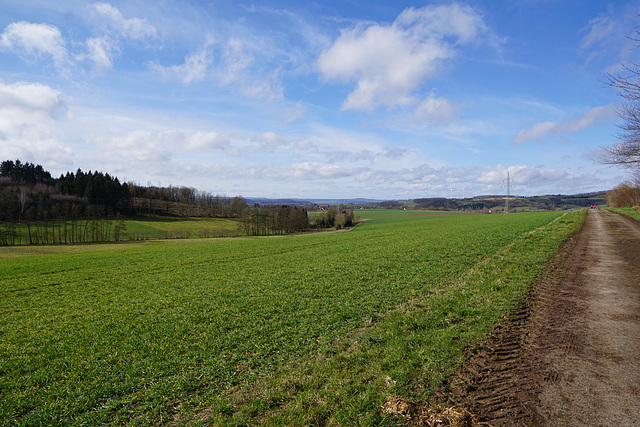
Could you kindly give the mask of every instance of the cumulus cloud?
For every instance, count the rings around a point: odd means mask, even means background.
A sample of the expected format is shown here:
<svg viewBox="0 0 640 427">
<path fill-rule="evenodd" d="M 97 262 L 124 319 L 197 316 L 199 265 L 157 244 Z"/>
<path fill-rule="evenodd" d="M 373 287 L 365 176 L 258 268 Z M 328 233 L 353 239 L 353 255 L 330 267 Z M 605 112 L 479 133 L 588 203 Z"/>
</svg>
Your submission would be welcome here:
<svg viewBox="0 0 640 427">
<path fill-rule="evenodd" d="M 61 92 L 39 83 L 18 82 L 14 84 L 6 85 L 0 82 L 0 111 L 3 111 L 3 115 L 13 115 L 15 120 L 19 115 L 25 120 L 31 117 L 38 116 L 46 116 L 52 118 L 61 118 L 66 116 L 68 109 L 67 105 L 62 96 Z"/>
<path fill-rule="evenodd" d="M 593 108 L 579 118 L 561 123 L 553 121 L 540 122 L 536 123 L 529 128 L 521 129 L 515 137 L 509 143 L 513 145 L 518 145 L 550 135 L 558 135 L 576 133 L 598 123 L 616 118 L 616 108 L 613 104 Z"/>
<path fill-rule="evenodd" d="M 25 57 L 39 57 L 44 54 L 51 56 L 56 67 L 60 70 L 64 70 L 68 59 L 68 55 L 65 42 L 59 29 L 53 25 L 31 23 L 22 21 L 9 24 L 0 37 L 0 48 L 13 51 Z"/>
<path fill-rule="evenodd" d="M 344 30 L 331 47 L 321 53 L 316 65 L 325 80 L 356 81 L 356 88 L 348 96 L 341 109 L 371 111 L 382 105 L 390 108 L 415 103 L 411 93 L 427 79 L 442 72 L 443 62 L 455 56 L 457 45 L 472 42 L 485 27 L 482 20 L 472 9 L 455 4 L 450 5 L 428 6 L 419 9 L 408 8 L 390 25 L 359 25 L 351 29 Z"/>
<path fill-rule="evenodd" d="M 26 160 L 36 160 L 55 165 L 68 163 L 73 154 L 71 150 L 55 137 L 55 122 L 69 118 L 67 103 L 60 92 L 42 84 L 22 82 L 8 85 L 0 82 L 0 158 L 20 158 Z"/>
</svg>

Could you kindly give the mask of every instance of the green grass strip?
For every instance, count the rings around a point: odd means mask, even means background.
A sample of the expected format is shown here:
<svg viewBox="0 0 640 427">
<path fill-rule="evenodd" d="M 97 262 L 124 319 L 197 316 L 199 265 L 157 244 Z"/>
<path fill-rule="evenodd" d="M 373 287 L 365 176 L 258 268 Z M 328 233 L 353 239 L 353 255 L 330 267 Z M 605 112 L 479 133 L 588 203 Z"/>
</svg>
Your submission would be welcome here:
<svg viewBox="0 0 640 427">
<path fill-rule="evenodd" d="M 606 208 L 612 211 L 617 212 L 632 218 L 636 220 L 640 221 L 640 208 L 636 207 L 632 208 Z"/>
</svg>

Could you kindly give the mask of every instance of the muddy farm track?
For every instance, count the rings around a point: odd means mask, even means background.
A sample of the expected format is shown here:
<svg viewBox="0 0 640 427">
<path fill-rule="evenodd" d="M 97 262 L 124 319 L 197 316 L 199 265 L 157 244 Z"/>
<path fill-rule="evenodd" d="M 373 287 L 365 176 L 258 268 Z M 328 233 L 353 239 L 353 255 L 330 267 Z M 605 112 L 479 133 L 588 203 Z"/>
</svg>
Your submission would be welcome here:
<svg viewBox="0 0 640 427">
<path fill-rule="evenodd" d="M 521 308 L 513 313 L 511 321 L 498 329 L 487 342 L 471 354 L 463 369 L 451 379 L 445 391 L 434 399 L 439 403 L 469 408 L 483 420 L 495 426 L 627 426 L 640 425 L 640 223 L 616 213 L 598 209 L 589 211 L 580 235 L 565 244 L 561 252 L 550 265 L 544 278 Z"/>
</svg>

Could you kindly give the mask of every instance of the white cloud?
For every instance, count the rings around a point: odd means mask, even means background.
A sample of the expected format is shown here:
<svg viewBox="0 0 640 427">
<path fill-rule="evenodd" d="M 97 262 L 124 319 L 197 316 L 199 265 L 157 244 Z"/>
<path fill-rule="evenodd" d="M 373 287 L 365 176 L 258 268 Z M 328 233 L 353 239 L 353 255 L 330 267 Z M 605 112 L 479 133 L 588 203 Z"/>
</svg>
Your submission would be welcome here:
<svg viewBox="0 0 640 427">
<path fill-rule="evenodd" d="M 43 54 L 50 55 L 53 59 L 55 65 L 59 70 L 63 71 L 67 62 L 68 55 L 64 40 L 60 31 L 57 27 L 51 25 L 30 23 L 22 21 L 9 24 L 0 37 L 0 48 L 14 51 L 19 54 L 34 57 L 38 57 Z"/>
<path fill-rule="evenodd" d="M 560 125 L 556 122 L 550 121 L 540 122 L 536 123 L 527 129 L 521 129 L 518 133 L 515 138 L 509 142 L 514 145 L 519 145 L 526 142 L 541 138 L 550 134 L 556 133 L 560 129 Z"/>
<path fill-rule="evenodd" d="M 222 151 L 230 155 L 235 155 L 234 149 L 231 145 L 232 134 L 206 130 L 186 131 L 178 127 L 159 130 L 153 130 L 142 128 L 126 131 L 116 131 L 99 136 L 94 139 L 102 146 L 107 157 L 124 159 L 128 161 L 151 162 L 166 162 L 177 153 L 185 154 L 205 152 L 211 150 Z M 140 127 L 145 125 L 141 122 Z"/>
<path fill-rule="evenodd" d="M 214 43 L 212 38 L 208 37 L 204 45 L 201 50 L 187 56 L 184 63 L 180 65 L 164 66 L 154 63 L 149 64 L 150 67 L 165 76 L 175 76 L 185 84 L 205 80 L 208 68 L 213 63 L 213 55 L 211 47 Z"/>
<path fill-rule="evenodd" d="M 298 180 L 333 179 L 348 177 L 354 175 L 354 170 L 350 168 L 346 168 L 336 165 L 331 165 L 307 161 L 303 162 L 286 165 L 267 165 L 260 168 L 261 172 L 266 178 L 284 180 L 288 181 L 293 179 Z"/>
<path fill-rule="evenodd" d="M 13 119 L 20 117 L 24 120 L 38 116 L 44 116 L 52 118 L 60 118 L 66 116 L 68 108 L 66 103 L 63 99 L 61 92 L 39 83 L 34 83 L 20 82 L 10 85 L 6 85 L 0 82 L 0 110 L 6 118 L 9 115 L 14 115 Z"/>
<path fill-rule="evenodd" d="M 256 69 L 256 54 L 265 47 L 258 43 L 249 43 L 248 41 L 233 37 L 226 43 L 222 57 L 224 65 L 220 67 L 220 81 L 226 85 L 236 86 L 242 95 L 247 98 L 256 99 L 266 99 L 271 100 L 283 98 L 283 89 L 280 82 L 279 76 L 280 68 L 267 72 Z"/>
<path fill-rule="evenodd" d="M 231 84 L 243 79 L 241 78 L 246 72 L 255 59 L 254 55 L 253 55 L 245 49 L 245 45 L 243 41 L 237 38 L 231 38 L 227 43 L 224 50 L 223 57 L 225 65 L 221 78 L 225 84 Z"/>
<path fill-rule="evenodd" d="M 455 114 L 455 108 L 447 99 L 431 95 L 421 102 L 418 106 L 415 112 L 415 118 L 419 121 L 423 121 L 432 122 L 440 126 L 445 126 L 451 123 Z"/>
<path fill-rule="evenodd" d="M 101 37 L 97 38 L 93 38 L 87 39 L 86 44 L 88 52 L 87 57 L 94 63 L 94 71 L 99 72 L 109 69 L 113 66 L 113 61 L 114 53 L 112 52 L 119 50 L 116 43 L 107 37 Z M 84 56 L 79 56 L 80 60 L 86 56 Z"/>
<path fill-rule="evenodd" d="M 119 9 L 107 3 L 99 2 L 90 6 L 99 19 L 103 20 L 119 33 L 120 37 L 136 40 L 143 40 L 149 38 L 157 37 L 157 32 L 154 26 L 149 23 L 146 19 L 136 18 L 125 18 Z"/>
<path fill-rule="evenodd" d="M 8 85 L 0 82 L 0 158 L 19 158 L 25 161 L 37 161 L 43 164 L 54 165 L 69 164 L 73 153 L 69 147 L 59 141 L 56 135 L 55 123 L 69 117 L 67 105 L 60 92 L 42 84 L 21 82 Z"/>
<path fill-rule="evenodd" d="M 283 113 L 281 118 L 285 126 L 305 116 L 307 110 L 306 106 L 299 102 L 294 105 L 294 106 Z"/>
<path fill-rule="evenodd" d="M 274 132 L 270 131 L 265 131 L 258 140 L 262 143 L 263 147 L 268 149 L 272 149 L 284 146 L 289 146 L 291 143 L 286 137 L 279 135 Z"/>
<path fill-rule="evenodd" d="M 521 185 L 533 187 L 541 187 L 560 182 L 572 178 L 567 171 L 552 169 L 545 169 L 541 167 L 537 167 L 521 165 L 510 166 L 506 168 L 501 165 L 490 167 L 484 168 L 477 180 L 478 183 L 504 185 L 508 173 L 513 185 Z"/>
<path fill-rule="evenodd" d="M 436 75 L 442 71 L 444 61 L 453 57 L 456 53 L 456 45 L 473 41 L 484 27 L 481 19 L 472 9 L 454 5 L 428 6 L 418 9 L 408 8 L 390 25 L 360 25 L 342 32 L 340 36 L 330 48 L 322 52 L 317 62 L 317 68 L 327 80 L 356 81 L 356 88 L 348 96 L 341 109 L 372 111 L 382 105 L 392 108 L 413 103 L 412 92 L 427 79 Z"/>
<path fill-rule="evenodd" d="M 582 116 L 576 119 L 561 123 L 552 121 L 540 122 L 536 123 L 529 128 L 521 129 L 515 137 L 509 143 L 513 145 L 518 145 L 550 135 L 556 135 L 576 133 L 598 123 L 612 119 L 616 117 L 616 107 L 612 104 L 604 106 L 594 107 Z"/>
<path fill-rule="evenodd" d="M 586 33 L 583 37 L 580 44 L 580 49 L 588 49 L 596 45 L 608 42 L 611 38 L 613 34 L 617 32 L 617 24 L 611 17 L 602 15 L 591 20 L 585 29 Z"/>
<path fill-rule="evenodd" d="M 102 146 L 105 158 L 114 157 L 123 159 L 129 162 L 133 161 L 144 162 L 163 162 L 168 160 L 171 156 L 169 150 L 175 147 L 174 144 L 176 135 L 172 133 L 157 133 L 146 130 L 137 130 L 108 136 L 101 136 L 97 138 L 97 142 Z"/>
<path fill-rule="evenodd" d="M 94 31 L 98 35 L 87 39 L 84 43 L 87 53 L 77 54 L 76 61 L 88 60 L 93 63 L 93 71 L 98 74 L 112 68 L 115 55 L 121 51 L 123 42 L 127 40 L 143 41 L 157 37 L 157 30 L 146 19 L 136 18 L 125 18 L 119 9 L 107 3 L 99 2 L 89 6 L 90 15 L 89 20 L 94 23 Z"/>
<path fill-rule="evenodd" d="M 421 164 L 412 168 L 386 169 L 369 169 L 365 171 L 361 171 L 358 175 L 356 179 L 361 182 L 373 181 L 374 182 L 397 183 L 423 184 L 441 181 L 445 181 L 450 171 L 447 167 L 435 169 L 426 164 Z"/>
<path fill-rule="evenodd" d="M 565 123 L 561 127 L 561 133 L 576 133 L 592 125 L 615 118 L 617 115 L 616 105 L 610 103 L 609 105 L 596 107 L 591 109 L 583 116 Z"/>
<path fill-rule="evenodd" d="M 245 97 L 253 99 L 259 99 L 274 100 L 283 98 L 284 90 L 278 76 L 280 70 L 274 70 L 271 74 L 260 77 L 257 77 L 252 80 L 251 79 L 241 84 L 240 91 Z"/>
<path fill-rule="evenodd" d="M 212 149 L 221 149 L 229 147 L 229 135 L 223 134 L 213 131 L 197 131 L 185 138 L 184 145 L 186 149 L 200 151 Z"/>
</svg>

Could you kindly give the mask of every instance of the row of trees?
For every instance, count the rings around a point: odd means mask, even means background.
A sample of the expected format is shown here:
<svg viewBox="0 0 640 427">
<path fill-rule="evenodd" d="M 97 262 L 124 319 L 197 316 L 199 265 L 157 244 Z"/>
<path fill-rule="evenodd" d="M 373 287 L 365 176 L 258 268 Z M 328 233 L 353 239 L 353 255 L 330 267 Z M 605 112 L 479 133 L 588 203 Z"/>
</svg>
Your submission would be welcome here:
<svg viewBox="0 0 640 427">
<path fill-rule="evenodd" d="M 245 209 L 241 221 L 243 231 L 248 235 L 261 236 L 275 234 L 283 234 L 303 231 L 309 229 L 309 219 L 306 210 L 296 206 L 283 205 L 276 207 L 254 207 Z"/>
<path fill-rule="evenodd" d="M 35 221 L 18 224 L 9 222 L 0 225 L 0 245 L 10 246 L 27 244 L 31 245 L 42 244 L 94 243 L 99 242 L 119 241 L 123 239 L 126 226 L 122 217 L 98 217 L 81 219 L 77 218 Z"/>
</svg>

